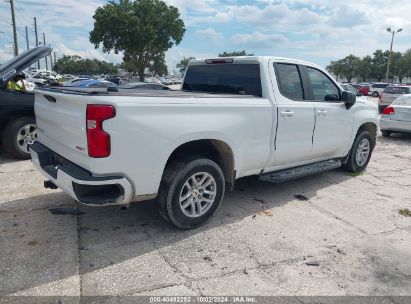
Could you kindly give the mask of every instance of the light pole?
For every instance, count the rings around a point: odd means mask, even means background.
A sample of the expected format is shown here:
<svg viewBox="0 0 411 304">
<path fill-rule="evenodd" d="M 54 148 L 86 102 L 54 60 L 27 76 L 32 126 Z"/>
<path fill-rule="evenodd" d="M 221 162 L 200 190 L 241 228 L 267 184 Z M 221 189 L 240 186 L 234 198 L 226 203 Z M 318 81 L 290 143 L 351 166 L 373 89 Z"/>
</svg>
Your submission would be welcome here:
<svg viewBox="0 0 411 304">
<path fill-rule="evenodd" d="M 393 43 L 395 34 L 400 32 L 404 29 L 401 28 L 397 30 L 392 30 L 391 28 L 387 28 L 386 30 L 390 35 L 391 33 L 392 37 L 391 42 L 389 55 L 388 60 L 386 75 L 386 80 L 388 80 L 390 66 L 392 53 Z"/>
</svg>

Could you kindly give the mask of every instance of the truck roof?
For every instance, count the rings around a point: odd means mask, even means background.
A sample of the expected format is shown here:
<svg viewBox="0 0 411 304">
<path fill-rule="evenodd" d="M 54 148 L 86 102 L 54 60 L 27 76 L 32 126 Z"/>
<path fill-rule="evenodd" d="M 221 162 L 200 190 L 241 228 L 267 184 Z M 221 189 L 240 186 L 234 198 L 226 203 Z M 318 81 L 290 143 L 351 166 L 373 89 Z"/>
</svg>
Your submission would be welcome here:
<svg viewBox="0 0 411 304">
<path fill-rule="evenodd" d="M 233 61 L 230 63 L 245 63 L 249 62 L 262 63 L 268 62 L 270 60 L 281 62 L 281 61 L 293 63 L 297 64 L 301 64 L 313 66 L 320 68 L 322 68 L 318 65 L 310 62 L 297 59 L 284 57 L 266 56 L 238 56 L 234 57 L 223 57 L 207 58 L 203 58 L 195 59 L 191 60 L 189 64 L 195 65 L 206 64 L 207 64 L 207 61 L 231 60 Z"/>
</svg>

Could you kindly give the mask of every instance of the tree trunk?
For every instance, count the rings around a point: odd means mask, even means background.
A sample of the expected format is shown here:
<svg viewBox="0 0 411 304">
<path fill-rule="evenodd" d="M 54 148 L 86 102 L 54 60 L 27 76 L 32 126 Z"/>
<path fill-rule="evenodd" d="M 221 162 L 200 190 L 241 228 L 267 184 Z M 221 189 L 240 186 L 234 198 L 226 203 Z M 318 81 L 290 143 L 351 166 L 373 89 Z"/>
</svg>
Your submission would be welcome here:
<svg viewBox="0 0 411 304">
<path fill-rule="evenodd" d="M 140 82 L 144 82 L 145 78 L 144 72 L 145 68 L 143 67 L 139 67 L 138 70 L 139 80 Z"/>
</svg>

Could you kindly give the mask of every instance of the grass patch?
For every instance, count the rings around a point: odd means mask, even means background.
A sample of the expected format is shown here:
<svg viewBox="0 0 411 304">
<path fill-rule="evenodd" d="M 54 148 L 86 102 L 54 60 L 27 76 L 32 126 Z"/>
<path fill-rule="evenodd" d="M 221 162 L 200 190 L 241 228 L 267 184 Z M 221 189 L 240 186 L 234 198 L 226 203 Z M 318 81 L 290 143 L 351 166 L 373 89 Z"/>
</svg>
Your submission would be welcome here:
<svg viewBox="0 0 411 304">
<path fill-rule="evenodd" d="M 365 172 L 360 172 L 356 173 L 351 172 L 347 174 L 350 176 L 355 176 L 353 177 L 358 176 L 365 174 L 363 173 Z"/>
<path fill-rule="evenodd" d="M 408 209 L 400 209 L 399 212 L 399 214 L 404 216 L 407 217 L 411 217 L 411 211 Z"/>
</svg>

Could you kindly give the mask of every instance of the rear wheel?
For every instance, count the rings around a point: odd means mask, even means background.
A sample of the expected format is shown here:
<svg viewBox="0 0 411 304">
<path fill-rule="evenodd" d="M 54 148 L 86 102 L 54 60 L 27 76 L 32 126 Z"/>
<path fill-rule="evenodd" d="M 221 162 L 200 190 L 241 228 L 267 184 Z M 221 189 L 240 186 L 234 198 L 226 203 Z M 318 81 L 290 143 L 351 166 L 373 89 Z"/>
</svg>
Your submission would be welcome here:
<svg viewBox="0 0 411 304">
<path fill-rule="evenodd" d="M 390 131 L 381 131 L 383 137 L 388 137 L 392 134 L 391 133 Z"/>
<path fill-rule="evenodd" d="M 3 132 L 2 139 L 3 146 L 7 153 L 14 157 L 21 159 L 30 159 L 29 145 L 33 143 L 37 140 L 37 128 L 34 117 L 24 116 L 15 119 L 9 122 L 6 126 Z"/>
<path fill-rule="evenodd" d="M 373 97 L 378 97 L 379 95 L 380 94 L 376 91 L 375 90 L 372 94 Z"/>
<path fill-rule="evenodd" d="M 221 169 L 216 163 L 209 159 L 203 158 L 189 158 L 181 160 L 175 161 L 168 165 L 165 171 L 161 185 L 158 200 L 160 212 L 165 219 L 180 229 L 191 229 L 199 227 L 203 224 L 213 215 L 220 205 L 224 195 L 225 189 L 225 185 L 224 176 Z"/>
<path fill-rule="evenodd" d="M 361 130 L 358 134 L 349 153 L 347 161 L 343 166 L 346 170 L 354 173 L 358 173 L 363 171 L 367 166 L 371 157 L 372 151 L 374 147 L 374 141 L 369 131 Z"/>
</svg>

